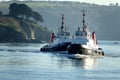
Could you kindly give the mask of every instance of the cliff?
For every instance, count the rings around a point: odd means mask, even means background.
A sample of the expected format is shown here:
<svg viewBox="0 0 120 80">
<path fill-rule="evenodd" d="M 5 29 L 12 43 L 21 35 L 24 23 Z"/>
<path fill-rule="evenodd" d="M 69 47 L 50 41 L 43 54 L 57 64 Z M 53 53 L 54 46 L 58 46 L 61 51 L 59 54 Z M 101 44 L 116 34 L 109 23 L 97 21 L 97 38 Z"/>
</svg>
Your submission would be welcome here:
<svg viewBox="0 0 120 80">
<path fill-rule="evenodd" d="M 39 25 L 32 21 L 23 19 L 21 18 L 17 18 L 9 17 L 1 16 L 0 19 L 0 42 L 38 42 L 45 41 L 49 41 L 50 36 L 50 32 L 51 31 L 47 30 Z"/>
</svg>

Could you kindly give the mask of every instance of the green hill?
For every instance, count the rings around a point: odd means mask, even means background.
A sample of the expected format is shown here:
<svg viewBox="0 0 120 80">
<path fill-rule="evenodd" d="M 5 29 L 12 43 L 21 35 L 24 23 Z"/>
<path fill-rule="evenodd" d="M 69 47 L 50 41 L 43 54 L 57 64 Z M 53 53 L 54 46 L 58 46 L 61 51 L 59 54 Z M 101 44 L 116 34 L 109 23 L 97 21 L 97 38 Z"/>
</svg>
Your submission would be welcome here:
<svg viewBox="0 0 120 80">
<path fill-rule="evenodd" d="M 90 29 L 92 31 L 96 30 L 97 39 L 102 40 L 120 40 L 120 37 L 116 36 L 119 34 L 120 34 L 120 21 L 120 6 L 118 5 L 108 5 L 110 6 L 103 5 L 99 5 L 86 3 L 74 2 L 60 1 L 62 2 L 54 1 L 25 1 L 23 2 L 16 2 L 18 3 L 22 3 L 27 4 L 30 8 L 31 6 L 32 10 L 39 12 L 43 17 L 44 21 L 43 23 L 38 23 L 41 24 L 43 26 L 47 26 L 47 28 L 51 30 L 56 32 L 59 26 L 60 28 L 61 24 L 61 16 L 60 16 L 63 12 L 65 15 L 65 23 L 64 25 L 69 28 L 69 29 L 73 36 L 78 26 L 81 27 L 82 27 L 82 10 L 85 9 L 86 11 L 86 21 L 87 25 Z M 9 10 L 7 9 L 8 5 L 12 2 L 2 2 L 4 3 L 0 3 L 0 10 L 3 11 L 4 14 L 8 14 Z"/>
<path fill-rule="evenodd" d="M 46 2 L 42 1 L 44 2 L 23 2 L 32 8 L 33 10 L 38 11 L 41 13 L 44 19 L 44 23 L 42 25 L 48 26 L 48 28 L 54 31 L 57 31 L 58 27 L 62 26 L 61 25 L 61 16 L 60 16 L 63 12 L 65 15 L 65 26 L 69 28 L 69 29 L 73 36 L 74 35 L 76 30 L 78 26 L 81 27 L 82 27 L 82 11 L 83 9 L 86 10 L 86 21 L 87 25 L 91 31 L 96 31 L 97 39 L 102 40 L 120 40 L 120 37 L 116 36 L 119 34 L 120 34 L 120 21 L 120 6 L 118 5 L 107 5 L 109 6 L 103 5 L 99 5 L 86 3 L 74 2 L 62 1 L 64 2 L 53 1 L 49 2 L 51 1 Z"/>
</svg>

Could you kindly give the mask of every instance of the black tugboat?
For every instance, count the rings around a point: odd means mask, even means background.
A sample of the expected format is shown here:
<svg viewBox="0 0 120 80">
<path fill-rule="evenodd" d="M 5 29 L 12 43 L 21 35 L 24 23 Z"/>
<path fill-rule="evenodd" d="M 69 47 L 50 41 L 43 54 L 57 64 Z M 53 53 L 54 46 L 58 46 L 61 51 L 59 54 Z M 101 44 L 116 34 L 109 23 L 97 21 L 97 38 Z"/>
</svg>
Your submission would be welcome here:
<svg viewBox="0 0 120 80">
<path fill-rule="evenodd" d="M 81 31 L 79 26 L 78 29 L 75 34 L 75 38 L 73 39 L 72 40 L 71 44 L 68 48 L 68 53 L 71 54 L 77 54 L 92 55 L 99 55 L 103 56 L 104 54 L 103 50 L 100 48 L 98 48 L 97 39 L 96 38 L 95 31 L 91 33 L 89 31 L 85 23 L 85 10 L 83 10 L 83 22 L 82 20 L 83 24 L 82 29 Z"/>
<path fill-rule="evenodd" d="M 68 45 L 72 44 L 71 43 L 72 36 L 71 38 L 70 33 L 71 32 L 68 32 L 66 27 L 64 27 L 64 14 L 62 14 L 62 24 L 60 28 L 59 28 L 57 33 L 56 36 L 53 32 L 51 35 L 51 41 L 50 39 L 51 42 L 41 48 L 40 51 L 48 52 L 59 51 L 67 51 Z"/>
</svg>

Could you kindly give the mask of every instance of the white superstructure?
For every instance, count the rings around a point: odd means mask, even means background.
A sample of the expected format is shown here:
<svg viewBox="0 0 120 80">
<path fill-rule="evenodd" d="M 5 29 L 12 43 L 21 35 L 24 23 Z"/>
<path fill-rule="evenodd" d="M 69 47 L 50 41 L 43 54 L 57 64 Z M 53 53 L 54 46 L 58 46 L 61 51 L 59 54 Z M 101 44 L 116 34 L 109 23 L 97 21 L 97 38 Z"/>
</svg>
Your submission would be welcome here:
<svg viewBox="0 0 120 80">
<path fill-rule="evenodd" d="M 58 31 L 56 35 L 51 35 L 55 38 L 52 38 L 51 43 L 53 45 L 55 45 L 61 43 L 71 42 L 72 38 L 70 34 L 70 33 L 66 27 L 64 27 L 64 14 L 62 14 L 62 24 L 60 28 L 58 28 Z"/>
<path fill-rule="evenodd" d="M 75 34 L 75 38 L 72 40 L 72 44 L 80 44 L 84 47 L 90 49 L 98 49 L 97 42 L 95 34 L 95 32 L 90 33 L 86 25 L 85 24 L 85 12 L 83 9 L 83 25 L 81 30 L 79 26 L 78 29 Z"/>
</svg>

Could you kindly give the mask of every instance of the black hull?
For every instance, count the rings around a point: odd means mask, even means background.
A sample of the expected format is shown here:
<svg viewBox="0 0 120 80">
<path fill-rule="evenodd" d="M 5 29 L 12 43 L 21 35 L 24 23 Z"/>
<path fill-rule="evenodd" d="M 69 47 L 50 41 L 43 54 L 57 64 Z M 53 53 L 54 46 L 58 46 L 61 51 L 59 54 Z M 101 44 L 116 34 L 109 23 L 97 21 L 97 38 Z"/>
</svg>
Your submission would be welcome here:
<svg viewBox="0 0 120 80">
<path fill-rule="evenodd" d="M 96 55 L 97 57 L 97 55 L 100 56 L 98 55 L 104 56 L 104 53 L 100 47 L 98 50 L 96 50 L 88 49 L 84 48 L 79 44 L 71 44 L 68 49 L 68 53 L 71 54 L 79 54 L 90 55 L 94 55 L 92 56 Z"/>
<path fill-rule="evenodd" d="M 40 50 L 40 51 L 47 52 L 62 51 L 67 51 L 68 47 L 71 43 L 62 43 L 58 44 L 54 46 L 50 47 L 49 45 L 45 46 L 43 46 Z"/>
</svg>

